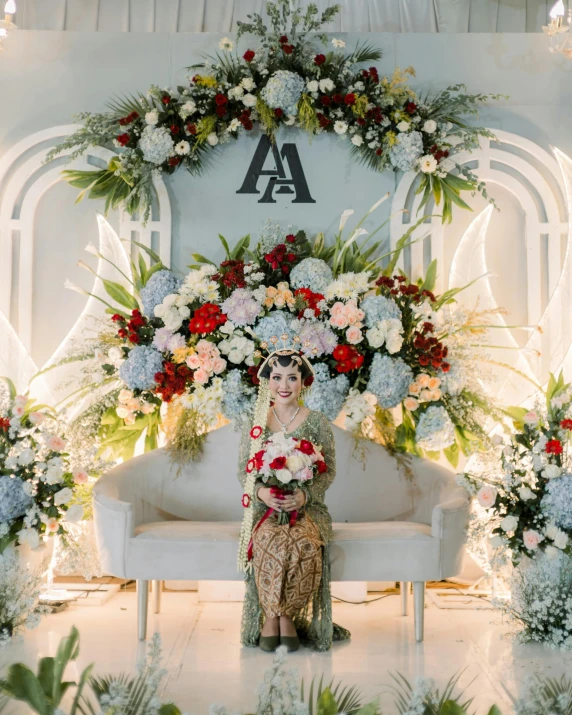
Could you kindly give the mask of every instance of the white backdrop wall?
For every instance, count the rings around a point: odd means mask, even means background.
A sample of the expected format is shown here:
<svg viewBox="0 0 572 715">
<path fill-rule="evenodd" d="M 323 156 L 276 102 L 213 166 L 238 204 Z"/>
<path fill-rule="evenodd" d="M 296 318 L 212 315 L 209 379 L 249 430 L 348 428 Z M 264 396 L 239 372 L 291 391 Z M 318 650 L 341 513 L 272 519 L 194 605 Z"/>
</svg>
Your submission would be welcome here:
<svg viewBox="0 0 572 715">
<path fill-rule="evenodd" d="M 97 242 L 96 201 L 74 205 L 76 191 L 56 179 L 63 162 L 41 166 L 41 154 L 68 130 L 74 112 L 101 110 L 110 96 L 146 89 L 151 83 L 166 86 L 184 82 L 185 67 L 199 60 L 202 52 L 215 52 L 221 34 L 140 34 L 22 31 L 10 36 L 0 57 L 0 209 L 0 305 L 29 347 L 37 364 L 43 364 L 55 350 L 81 311 L 85 298 L 63 289 L 66 276 L 88 288 L 91 277 L 75 267 L 88 241 Z M 488 34 L 458 35 L 342 34 L 349 46 L 364 38 L 381 46 L 385 52 L 379 70 L 389 74 L 396 67 L 416 66 L 415 86 L 423 91 L 440 89 L 451 83 L 466 82 L 470 91 L 507 93 L 511 97 L 483 110 L 481 120 L 484 125 L 534 142 L 540 153 L 532 163 L 550 186 L 561 243 L 539 239 L 532 254 L 526 238 L 530 217 L 511 185 L 524 186 L 541 225 L 548 220 L 533 170 L 516 172 L 485 160 L 496 171 L 498 182 L 490 186 L 501 212 L 493 212 L 487 234 L 486 253 L 489 266 L 499 276 L 490 282 L 497 302 L 509 310 L 511 323 L 537 321 L 548 301 L 563 260 L 568 218 L 563 188 L 544 153 L 553 145 L 572 157 L 570 126 L 572 64 L 549 54 L 543 36 Z M 388 173 L 379 176 L 351 160 L 346 144 L 331 137 L 319 137 L 310 144 L 304 136 L 292 130 L 278 139 L 296 143 L 315 204 L 291 204 L 291 197 L 279 197 L 276 204 L 259 204 L 259 196 L 237 195 L 259 138 L 247 137 L 217 153 L 209 169 L 199 180 L 181 172 L 169 180 L 157 222 L 144 231 L 112 214 L 109 220 L 123 238 L 143 238 L 170 257 L 173 267 L 183 270 L 194 251 L 222 258 L 216 234 L 223 233 L 232 243 L 247 232 L 255 234 L 268 217 L 314 231 L 334 229 L 342 209 L 354 208 L 358 217 L 386 191 L 395 192 L 401 177 Z M 479 196 L 473 202 L 475 213 L 458 211 L 454 223 L 432 238 L 434 245 L 407 260 L 415 271 L 437 254 L 441 260 L 440 283 L 446 286 L 454 253 L 468 225 L 487 205 Z M 365 227 L 372 228 L 390 213 L 389 201 Z M 530 160 L 526 150 L 505 143 L 500 147 Z M 515 333 L 521 344 L 526 336 Z M 540 297 L 531 302 L 530 293 Z"/>
</svg>

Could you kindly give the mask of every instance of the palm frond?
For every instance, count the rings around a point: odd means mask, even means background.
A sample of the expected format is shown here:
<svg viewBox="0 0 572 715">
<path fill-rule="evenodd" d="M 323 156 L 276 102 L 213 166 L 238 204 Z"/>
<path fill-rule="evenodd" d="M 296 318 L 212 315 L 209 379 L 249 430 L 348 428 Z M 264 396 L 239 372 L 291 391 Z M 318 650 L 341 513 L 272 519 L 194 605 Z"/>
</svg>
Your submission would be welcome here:
<svg viewBox="0 0 572 715">
<path fill-rule="evenodd" d="M 362 44 L 358 44 L 354 50 L 347 56 L 343 58 L 345 62 L 359 63 L 376 62 L 382 58 L 382 51 L 374 45 L 364 41 Z"/>
<path fill-rule="evenodd" d="M 119 117 L 126 116 L 136 111 L 139 115 L 145 114 L 147 110 L 146 101 L 141 95 L 138 96 L 130 95 L 125 97 L 117 97 L 107 102 L 107 107 Z"/>
</svg>

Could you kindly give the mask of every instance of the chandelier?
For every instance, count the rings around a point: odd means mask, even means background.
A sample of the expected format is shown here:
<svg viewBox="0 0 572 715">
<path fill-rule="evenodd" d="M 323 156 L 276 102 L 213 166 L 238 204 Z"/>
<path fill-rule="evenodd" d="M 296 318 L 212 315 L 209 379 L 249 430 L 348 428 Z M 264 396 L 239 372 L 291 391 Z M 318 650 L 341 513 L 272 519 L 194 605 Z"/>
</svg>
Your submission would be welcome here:
<svg viewBox="0 0 572 715">
<path fill-rule="evenodd" d="M 16 29 L 16 25 L 13 22 L 13 17 L 16 12 L 16 4 L 15 0 L 8 0 L 4 8 L 4 20 L 0 19 L 0 51 L 2 48 L 3 40 L 6 38 L 9 32 Z"/>
<path fill-rule="evenodd" d="M 549 51 L 556 54 L 558 53 L 564 55 L 567 59 L 572 59 L 572 0 L 568 0 L 568 9 L 567 11 L 563 0 L 558 0 L 552 8 L 549 14 L 550 18 L 550 23 L 542 28 L 549 40 Z"/>
</svg>

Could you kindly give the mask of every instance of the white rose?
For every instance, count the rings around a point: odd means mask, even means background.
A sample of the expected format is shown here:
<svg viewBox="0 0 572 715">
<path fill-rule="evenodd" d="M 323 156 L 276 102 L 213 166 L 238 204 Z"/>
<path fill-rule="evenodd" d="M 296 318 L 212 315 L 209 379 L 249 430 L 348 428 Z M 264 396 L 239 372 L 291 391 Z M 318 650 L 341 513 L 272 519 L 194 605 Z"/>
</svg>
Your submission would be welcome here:
<svg viewBox="0 0 572 715">
<path fill-rule="evenodd" d="M 355 134 L 352 138 L 351 140 L 354 145 L 360 147 L 363 143 L 363 138 L 361 135 Z"/>
<path fill-rule="evenodd" d="M 533 457 L 533 467 L 535 471 L 539 471 L 541 470 L 543 466 L 543 462 L 542 457 L 538 454 L 534 454 Z"/>
<path fill-rule="evenodd" d="M 276 470 L 276 478 L 281 482 L 286 484 L 290 482 L 292 479 L 292 473 L 287 469 L 278 469 L 280 470 Z"/>
<path fill-rule="evenodd" d="M 512 532 L 517 528 L 518 524 L 518 519 L 512 515 L 508 515 L 500 522 L 500 526 L 505 533 Z"/>
<path fill-rule="evenodd" d="M 34 450 L 29 448 L 25 449 L 19 454 L 17 459 L 19 464 L 22 466 L 26 466 L 32 463 L 35 458 L 35 454 Z"/>
<path fill-rule="evenodd" d="M 548 559 L 550 560 L 554 560 L 558 557 L 560 552 L 559 549 L 554 546 L 548 544 L 545 548 L 545 553 Z"/>
<path fill-rule="evenodd" d="M 391 331 L 387 337 L 386 342 L 386 347 L 389 353 L 393 354 L 400 351 L 402 347 L 403 343 L 403 336 L 397 332 Z"/>
<path fill-rule="evenodd" d="M 287 469 L 294 473 L 295 473 L 302 469 L 305 465 L 302 459 L 297 455 L 290 455 L 286 460 L 286 465 Z"/>
<path fill-rule="evenodd" d="M 404 120 L 403 120 L 397 124 L 397 129 L 401 132 L 406 132 L 408 131 L 410 127 L 410 123 Z"/>
<path fill-rule="evenodd" d="M 125 407 L 117 407 L 116 409 L 116 413 L 119 418 L 124 419 L 130 414 L 130 410 L 129 410 Z"/>
<path fill-rule="evenodd" d="M 433 120 L 426 120 L 422 128 L 425 133 L 432 134 L 436 131 L 437 127 L 437 123 Z"/>
<path fill-rule="evenodd" d="M 285 125 L 290 126 L 294 125 L 295 121 L 296 121 L 296 117 L 291 115 L 288 115 L 287 117 L 283 122 Z"/>
<path fill-rule="evenodd" d="M 147 112 L 145 116 L 145 120 L 147 125 L 154 126 L 158 123 L 159 117 L 158 111 L 157 110 L 154 110 Z"/>
<path fill-rule="evenodd" d="M 61 483 L 63 480 L 63 471 L 60 467 L 54 466 L 50 466 L 46 471 L 45 477 L 45 481 L 50 485 Z"/>
<path fill-rule="evenodd" d="M 211 146 L 215 146 L 218 144 L 219 140 L 217 135 L 216 132 L 211 132 L 207 137 L 207 141 Z"/>
<path fill-rule="evenodd" d="M 477 499 L 482 507 L 487 508 L 493 507 L 497 497 L 497 491 L 494 487 L 488 486 L 484 486 L 479 489 L 476 495 Z"/>
<path fill-rule="evenodd" d="M 492 436 L 491 440 L 493 444 L 493 445 L 498 446 L 502 444 L 503 440 L 502 436 L 500 434 L 496 434 Z"/>
<path fill-rule="evenodd" d="M 230 89 L 228 93 L 230 98 L 234 97 L 235 99 L 239 99 L 244 96 L 245 91 L 243 87 L 240 85 Z"/>
<path fill-rule="evenodd" d="M 385 340 L 385 333 L 377 327 L 373 327 L 366 332 L 366 336 L 370 346 L 374 348 L 378 348 L 382 346 Z"/>
<path fill-rule="evenodd" d="M 191 115 L 196 111 L 197 107 L 194 101 L 190 100 L 181 106 L 181 115 L 185 118 Z"/>
<path fill-rule="evenodd" d="M 255 86 L 254 80 L 250 77 L 246 77 L 241 80 L 241 86 L 248 91 L 252 90 Z"/>
<path fill-rule="evenodd" d="M 320 91 L 324 93 L 327 92 L 332 91 L 334 88 L 334 83 L 331 79 L 327 78 L 320 80 L 319 85 Z"/>
<path fill-rule="evenodd" d="M 308 91 L 311 92 L 317 92 L 319 88 L 319 84 L 317 80 L 310 80 L 312 81 L 308 81 L 307 86 Z"/>
<path fill-rule="evenodd" d="M 5 467 L 10 470 L 15 470 L 18 466 L 18 461 L 17 457 L 13 456 L 11 456 L 5 459 Z"/>
<path fill-rule="evenodd" d="M 560 531 L 553 540 L 556 547 L 562 550 L 566 549 L 568 542 L 568 537 L 566 533 L 562 531 Z"/>
<path fill-rule="evenodd" d="M 74 523 L 82 520 L 84 515 L 84 511 L 83 507 L 79 504 L 75 504 L 70 507 L 67 511 L 65 517 L 65 521 L 70 523 Z"/>
<path fill-rule="evenodd" d="M 524 423 L 530 425 L 537 424 L 539 420 L 538 414 L 534 411 L 528 411 L 530 412 L 526 413 L 523 419 Z"/>
<path fill-rule="evenodd" d="M 115 362 L 122 359 L 123 355 L 122 350 L 118 347 L 113 347 L 109 349 L 108 354 L 109 359 L 114 363 Z"/>
<path fill-rule="evenodd" d="M 255 96 L 249 93 L 247 93 L 242 99 L 243 104 L 247 107 L 252 108 L 256 106 L 256 104 L 257 100 Z"/>
<path fill-rule="evenodd" d="M 162 319 L 166 327 L 170 330 L 174 331 L 178 330 L 181 326 L 183 321 L 178 310 L 176 309 L 171 309 L 166 312 Z"/>
<path fill-rule="evenodd" d="M 542 472 L 542 476 L 547 479 L 553 479 L 561 476 L 561 469 L 558 465 L 552 464 L 548 464 Z"/>
<path fill-rule="evenodd" d="M 54 505 L 58 506 L 66 504 L 72 499 L 73 493 L 71 489 L 67 487 L 57 492 L 54 497 Z"/>
<path fill-rule="evenodd" d="M 545 532 L 545 536 L 550 539 L 553 540 L 560 530 L 558 528 L 555 524 L 550 524 L 546 527 Z"/>
<path fill-rule="evenodd" d="M 334 123 L 334 130 L 337 134 L 342 135 L 346 133 L 348 128 L 348 127 L 347 123 L 339 120 Z"/>
<path fill-rule="evenodd" d="M 497 534 L 497 535 L 492 536 L 490 540 L 490 544 L 493 549 L 497 549 L 502 547 L 505 545 L 505 541 L 502 536 Z"/>
<path fill-rule="evenodd" d="M 524 501 L 526 501 L 536 499 L 536 495 L 534 493 L 529 487 L 524 486 L 519 488 L 518 493 L 519 491 L 519 497 Z"/>
</svg>

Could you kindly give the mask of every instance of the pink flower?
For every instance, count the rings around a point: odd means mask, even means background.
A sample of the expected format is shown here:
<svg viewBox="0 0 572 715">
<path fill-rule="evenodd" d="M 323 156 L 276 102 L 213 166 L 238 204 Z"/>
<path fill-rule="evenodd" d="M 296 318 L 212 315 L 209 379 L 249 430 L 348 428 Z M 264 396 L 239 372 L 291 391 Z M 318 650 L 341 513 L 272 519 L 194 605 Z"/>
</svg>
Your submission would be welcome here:
<svg viewBox="0 0 572 715">
<path fill-rule="evenodd" d="M 299 481 L 307 481 L 313 478 L 313 474 L 311 469 L 309 467 L 305 467 L 297 473 L 297 478 L 298 476 Z"/>
<path fill-rule="evenodd" d="M 212 367 L 214 374 L 220 374 L 225 370 L 227 365 L 227 361 L 220 357 L 218 357 L 213 360 Z"/>
<path fill-rule="evenodd" d="M 45 417 L 42 413 L 38 412 L 34 412 L 30 413 L 29 418 L 30 422 L 35 425 L 39 425 L 43 423 L 45 419 Z"/>
<path fill-rule="evenodd" d="M 536 550 L 544 537 L 535 530 L 524 530 L 523 533 L 523 541 L 526 548 L 530 550 Z"/>
<path fill-rule="evenodd" d="M 346 338 L 350 344 L 354 345 L 357 344 L 363 340 L 363 336 L 360 329 L 354 325 L 352 325 L 347 329 L 346 334 Z"/>
<path fill-rule="evenodd" d="M 88 482 L 89 476 L 87 472 L 82 469 L 77 469 L 72 472 L 75 484 L 85 484 Z"/>
<path fill-rule="evenodd" d="M 201 361 L 199 355 L 196 353 L 194 353 L 187 357 L 186 362 L 187 366 L 193 370 L 197 370 L 201 365 Z"/>
<path fill-rule="evenodd" d="M 214 345 L 210 342 L 204 339 L 200 339 L 196 345 L 196 349 L 199 355 L 207 357 L 211 355 L 213 351 L 213 348 L 218 351 Z"/>
<path fill-rule="evenodd" d="M 525 414 L 523 420 L 525 424 L 537 424 L 539 420 L 538 414 L 534 411 L 529 411 L 529 412 Z"/>
<path fill-rule="evenodd" d="M 407 410 L 411 411 L 415 411 L 418 407 L 419 403 L 417 399 L 413 397 L 407 397 L 404 401 L 404 406 Z"/>
<path fill-rule="evenodd" d="M 209 379 L 209 375 L 207 371 L 201 367 L 194 372 L 194 381 L 199 384 L 203 384 L 207 383 Z"/>
<path fill-rule="evenodd" d="M 16 417 L 22 417 L 25 411 L 25 409 L 22 405 L 15 404 L 12 409 L 12 414 Z"/>
<path fill-rule="evenodd" d="M 59 523 L 57 519 L 55 517 L 51 517 L 47 520 L 46 525 L 46 531 L 51 532 L 53 533 L 58 531 L 59 527 Z"/>
<path fill-rule="evenodd" d="M 495 505 L 497 495 L 497 491 L 494 487 L 490 486 L 483 486 L 477 493 L 477 499 L 480 505 L 485 508 L 489 508 Z"/>
<path fill-rule="evenodd" d="M 48 448 L 54 451 L 61 452 L 65 449 L 66 445 L 65 441 L 60 437 L 56 435 L 52 435 L 54 436 L 50 437 L 47 443 Z"/>
</svg>

